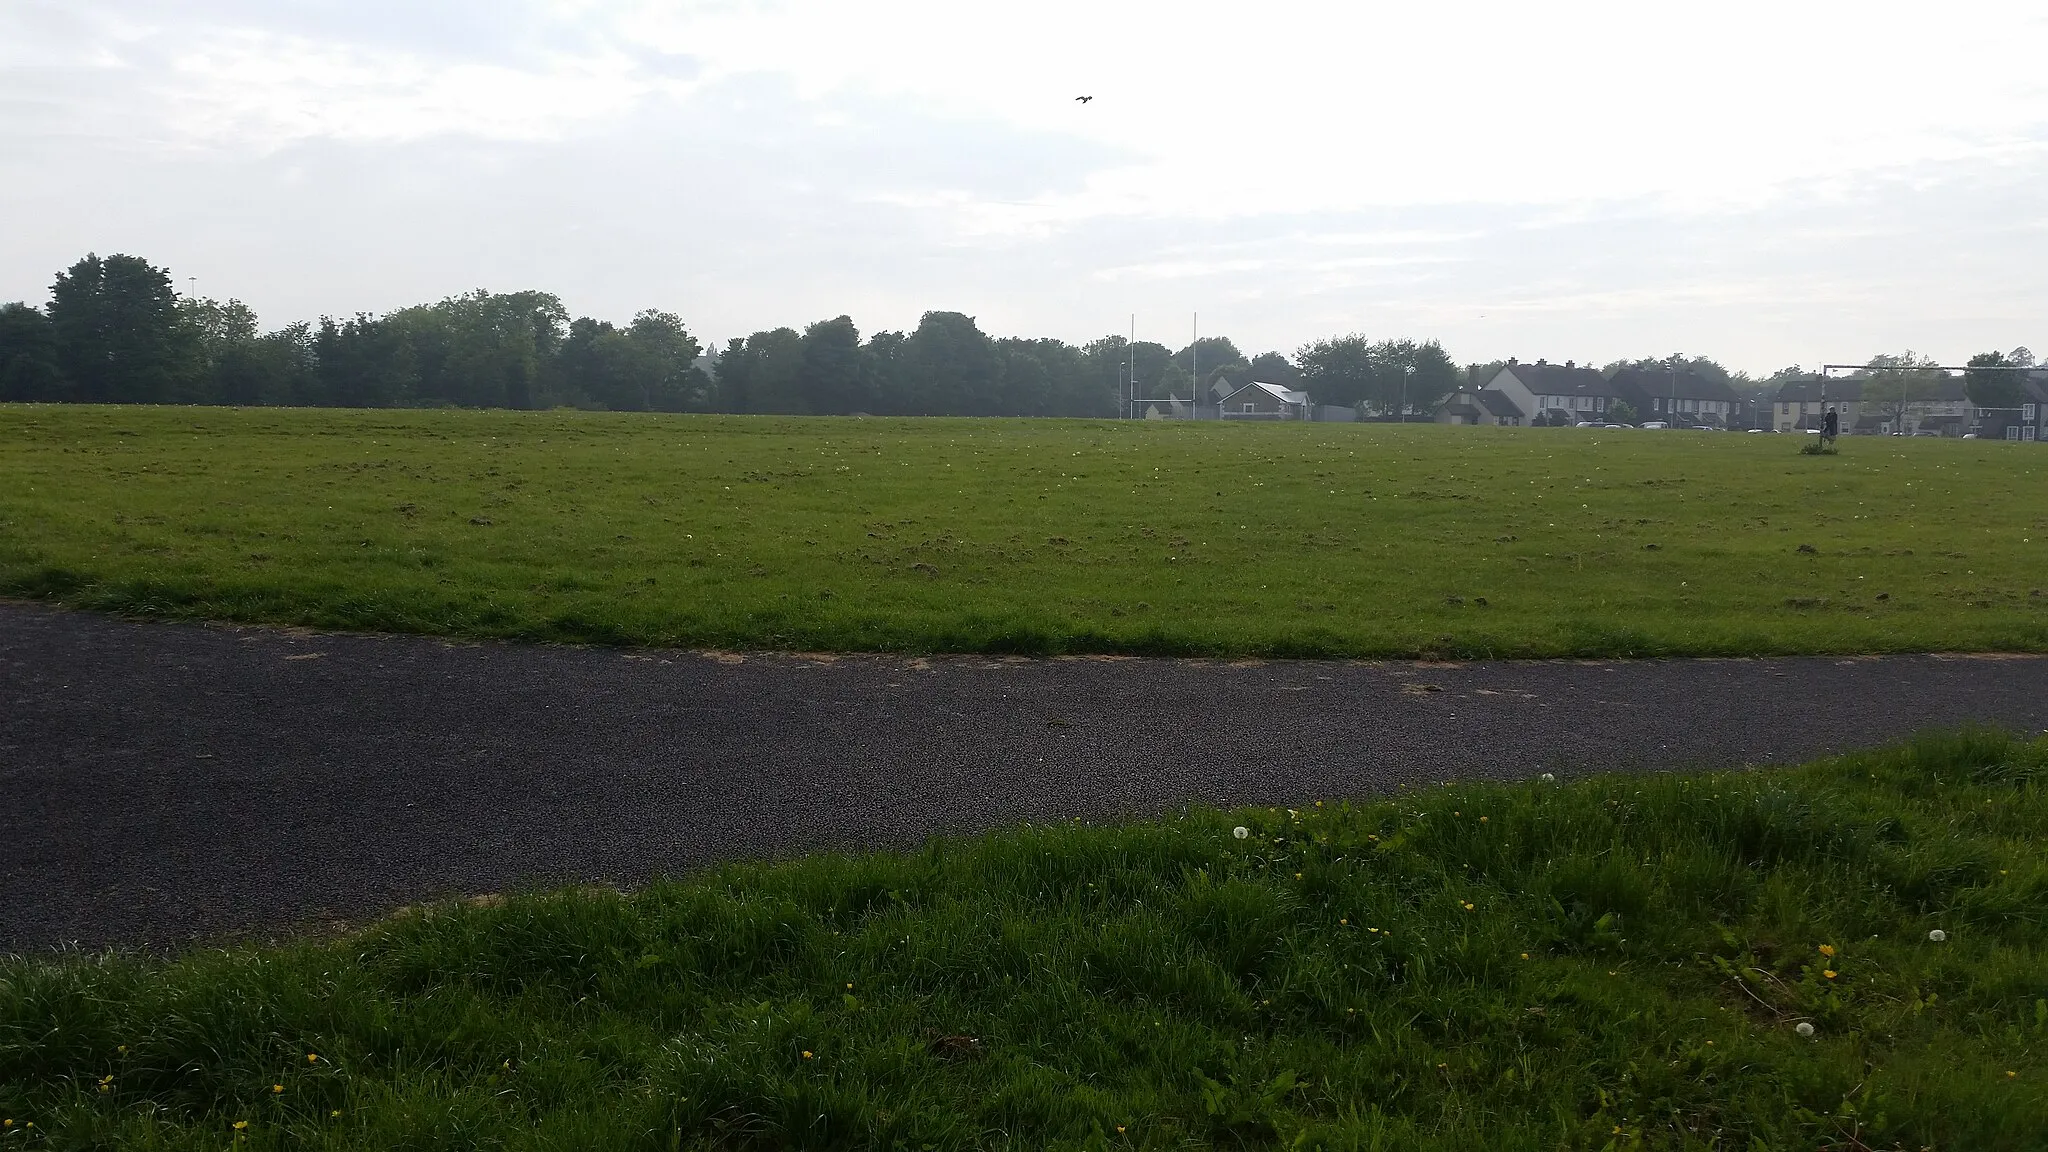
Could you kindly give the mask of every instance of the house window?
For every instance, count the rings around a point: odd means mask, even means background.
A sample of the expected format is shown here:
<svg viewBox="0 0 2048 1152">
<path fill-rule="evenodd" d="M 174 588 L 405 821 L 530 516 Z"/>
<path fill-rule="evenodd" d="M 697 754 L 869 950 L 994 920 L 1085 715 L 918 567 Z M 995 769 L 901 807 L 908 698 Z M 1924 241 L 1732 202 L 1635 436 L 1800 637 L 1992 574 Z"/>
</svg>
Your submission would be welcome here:
<svg viewBox="0 0 2048 1152">
<path fill-rule="evenodd" d="M 1245 402 L 1242 406 L 1243 413 L 1250 414 L 1255 412 L 1255 402 Z"/>
<path fill-rule="evenodd" d="M 2028 426 L 2022 429 L 2023 434 L 2021 438 L 2025 441 L 2034 441 L 2036 438 L 2036 429 L 2032 426 Z"/>
<path fill-rule="evenodd" d="M 1595 412 L 1605 412 L 1605 406 L 1606 397 L 1603 396 L 1594 398 Z"/>
<path fill-rule="evenodd" d="M 2005 430 L 2005 438 L 2008 440 L 2018 441 L 2021 429 L 2018 425 L 2008 426 Z"/>
<path fill-rule="evenodd" d="M 2023 419 L 2027 422 L 2031 423 L 2036 419 L 2037 407 L 2034 403 L 2028 403 L 2023 406 Z"/>
</svg>

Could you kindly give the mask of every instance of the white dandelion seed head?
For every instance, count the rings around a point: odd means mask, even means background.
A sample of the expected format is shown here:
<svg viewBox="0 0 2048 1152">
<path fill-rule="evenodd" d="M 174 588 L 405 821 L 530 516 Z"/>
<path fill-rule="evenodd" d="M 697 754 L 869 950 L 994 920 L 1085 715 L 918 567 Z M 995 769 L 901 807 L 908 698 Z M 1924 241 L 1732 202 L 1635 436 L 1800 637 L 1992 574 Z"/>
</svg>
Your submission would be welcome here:
<svg viewBox="0 0 2048 1152">
<path fill-rule="evenodd" d="M 1800 1022 L 1795 1027 L 1795 1031 L 1800 1037 L 1810 1038 L 1815 1035 L 1815 1027 L 1809 1022 Z"/>
<path fill-rule="evenodd" d="M 1232 834 L 1235 838 L 1241 840 L 1246 839 L 1249 835 L 1249 829 L 1244 826 L 1238 826 L 1233 829 Z"/>
<path fill-rule="evenodd" d="M 1937 928 L 1929 931 L 1928 935 L 1928 939 L 1933 942 L 1939 943 L 1945 941 L 1947 937 L 1944 930 Z"/>
<path fill-rule="evenodd" d="M 1540 780 L 1545 783 L 1551 783 L 1555 781 L 1555 777 L 1554 774 L 1546 772 L 1541 775 Z"/>
</svg>

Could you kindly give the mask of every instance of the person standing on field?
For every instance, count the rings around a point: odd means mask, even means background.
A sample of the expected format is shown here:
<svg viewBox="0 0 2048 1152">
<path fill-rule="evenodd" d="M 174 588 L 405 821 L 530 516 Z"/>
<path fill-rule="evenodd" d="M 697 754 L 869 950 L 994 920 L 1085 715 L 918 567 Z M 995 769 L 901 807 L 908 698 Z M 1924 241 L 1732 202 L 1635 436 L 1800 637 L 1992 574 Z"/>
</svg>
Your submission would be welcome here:
<svg viewBox="0 0 2048 1152">
<path fill-rule="evenodd" d="M 1831 407 L 1826 411 L 1823 425 L 1822 440 L 1824 445 L 1832 446 L 1838 434 L 1839 428 L 1839 420 L 1837 410 Z"/>
</svg>

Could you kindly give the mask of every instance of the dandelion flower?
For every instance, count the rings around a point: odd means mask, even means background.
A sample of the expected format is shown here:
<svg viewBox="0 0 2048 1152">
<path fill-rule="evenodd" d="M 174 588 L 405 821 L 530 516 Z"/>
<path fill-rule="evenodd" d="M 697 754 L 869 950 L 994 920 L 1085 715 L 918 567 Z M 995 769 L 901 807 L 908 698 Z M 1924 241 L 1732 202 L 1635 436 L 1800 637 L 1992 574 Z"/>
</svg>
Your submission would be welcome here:
<svg viewBox="0 0 2048 1152">
<path fill-rule="evenodd" d="M 1826 944 L 1821 944 L 1818 949 L 1820 954 L 1827 957 L 1832 957 L 1836 954 L 1836 950 L 1832 945 Z"/>
<path fill-rule="evenodd" d="M 316 1053 L 308 1053 L 306 1057 L 308 1064 L 314 1064 L 319 1062 L 320 1058 Z"/>
<path fill-rule="evenodd" d="M 1526 960 L 1530 959 L 1530 954 L 1525 952 L 1520 954 L 1520 959 Z"/>
<path fill-rule="evenodd" d="M 1303 873 L 1298 872 L 1294 874 L 1296 879 L 1299 880 L 1303 878 Z"/>
<path fill-rule="evenodd" d="M 1795 1033 L 1802 1037 L 1809 1038 L 1813 1037 L 1815 1033 L 1815 1027 L 1809 1022 L 1800 1022 L 1795 1027 Z"/>
<path fill-rule="evenodd" d="M 1249 829 L 1244 826 L 1236 826 L 1232 831 L 1232 835 L 1237 839 L 1241 840 L 1246 839 L 1249 835 Z"/>
<path fill-rule="evenodd" d="M 1348 918 L 1340 918 L 1340 925 L 1348 925 Z"/>
<path fill-rule="evenodd" d="M 1119 1134 L 1123 1134 L 1126 1130 L 1126 1127 L 1123 1125 L 1116 1126 L 1116 1130 Z"/>
<path fill-rule="evenodd" d="M 1480 817 L 1480 822 L 1484 823 L 1489 821 L 1489 817 L 1485 816 Z"/>
<path fill-rule="evenodd" d="M 247 1130 L 249 1123 L 247 1120 L 238 1120 L 231 1126 L 237 1131 Z"/>
<path fill-rule="evenodd" d="M 1837 978 L 1838 973 L 1834 970 L 1830 969 L 1824 969 L 1823 974 L 1824 978 L 1831 980 Z"/>
<path fill-rule="evenodd" d="M 117 1053 L 120 1054 L 125 1055 L 129 1050 L 127 1045 L 117 1046 Z"/>
<path fill-rule="evenodd" d="M 284 1091 L 284 1087 L 280 1082 L 272 1086 L 273 1094 L 280 1094 Z"/>
<path fill-rule="evenodd" d="M 338 1108 L 330 1112 L 330 1118 L 339 1118 L 342 1114 Z"/>
<path fill-rule="evenodd" d="M 1929 931 L 1927 939 L 1933 942 L 1939 943 L 1945 941 L 1947 937 L 1944 930 L 1937 928 Z"/>
<path fill-rule="evenodd" d="M 802 1050 L 802 1058 L 806 1059 L 810 1059 L 814 1058 L 814 1053 L 809 1050 Z"/>
<path fill-rule="evenodd" d="M 1470 902 L 1466 902 L 1462 905 L 1465 910 L 1475 910 L 1475 905 Z"/>
<path fill-rule="evenodd" d="M 2008 1078 L 2016 1078 L 2016 1071 L 2008 1070 L 2006 1074 Z"/>
<path fill-rule="evenodd" d="M 1555 777 L 1554 774 L 1546 772 L 1539 777 L 1542 783 L 1551 783 L 1555 781 Z"/>
</svg>

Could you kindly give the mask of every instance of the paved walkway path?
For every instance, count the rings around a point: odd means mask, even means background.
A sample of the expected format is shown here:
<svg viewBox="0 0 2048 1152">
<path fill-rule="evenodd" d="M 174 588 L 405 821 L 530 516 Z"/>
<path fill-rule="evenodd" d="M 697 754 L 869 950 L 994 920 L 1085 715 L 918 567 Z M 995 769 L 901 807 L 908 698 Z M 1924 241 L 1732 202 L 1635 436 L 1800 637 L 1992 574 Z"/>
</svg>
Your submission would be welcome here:
<svg viewBox="0 0 2048 1152">
<path fill-rule="evenodd" d="M 628 882 L 725 859 L 900 844 L 1025 820 L 1158 814 L 1190 800 L 1225 804 L 1371 795 L 1443 779 L 1790 761 L 1887 740 L 1929 726 L 1985 721 L 2034 733 L 2048 727 L 2048 658 L 1925 658 L 1460 664 L 755 656 L 518 646 L 136 622 L 0 602 L 0 952 L 70 943 L 171 945 L 222 934 L 358 919 L 434 896 L 573 882 Z"/>
</svg>

